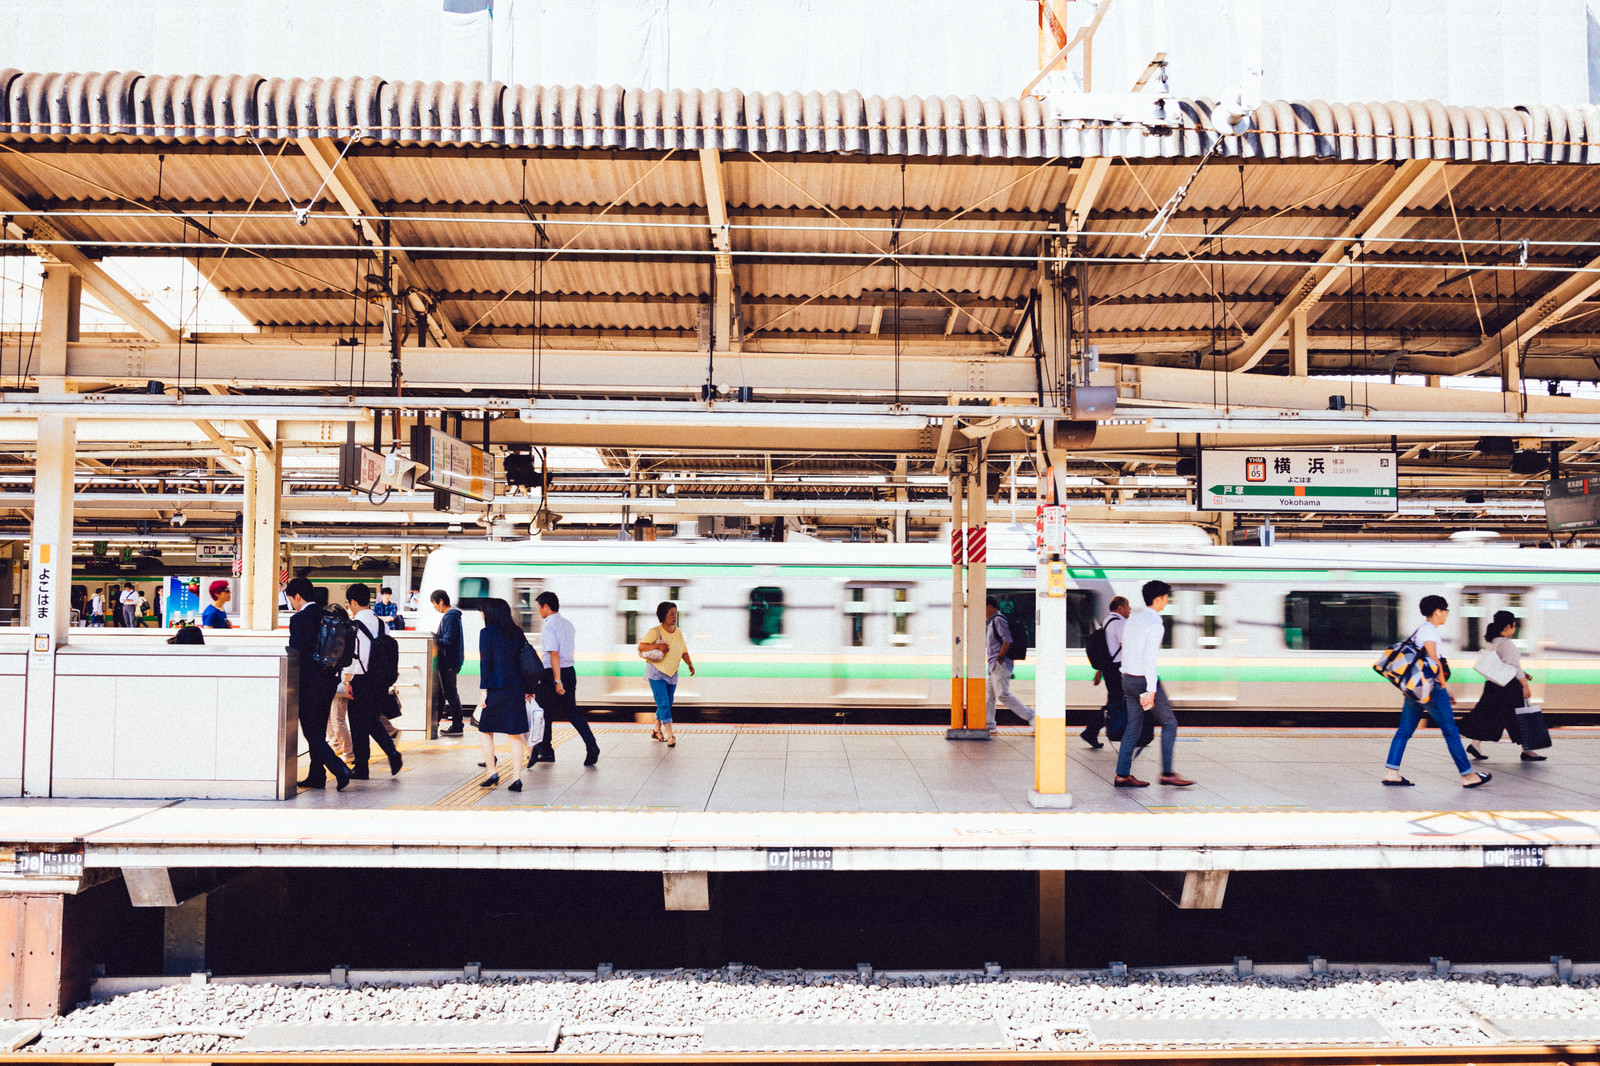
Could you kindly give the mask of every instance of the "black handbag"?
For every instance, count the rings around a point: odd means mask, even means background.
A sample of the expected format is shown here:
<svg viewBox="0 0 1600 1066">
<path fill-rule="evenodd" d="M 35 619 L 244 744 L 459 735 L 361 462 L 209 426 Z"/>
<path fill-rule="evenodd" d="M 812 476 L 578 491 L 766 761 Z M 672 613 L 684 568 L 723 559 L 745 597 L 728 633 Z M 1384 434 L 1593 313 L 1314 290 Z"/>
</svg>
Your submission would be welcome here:
<svg viewBox="0 0 1600 1066">
<path fill-rule="evenodd" d="M 1520 735 L 1522 747 L 1526 750 L 1534 750 L 1548 748 L 1552 746 L 1550 733 L 1540 708 L 1526 705 L 1516 709 L 1516 720 Z"/>
</svg>

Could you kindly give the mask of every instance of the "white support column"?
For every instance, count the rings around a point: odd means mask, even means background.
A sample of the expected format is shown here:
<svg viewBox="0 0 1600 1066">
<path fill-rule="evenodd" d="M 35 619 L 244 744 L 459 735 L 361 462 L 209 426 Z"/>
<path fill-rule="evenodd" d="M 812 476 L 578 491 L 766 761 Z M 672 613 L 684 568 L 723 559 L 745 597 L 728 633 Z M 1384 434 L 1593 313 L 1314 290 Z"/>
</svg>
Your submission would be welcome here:
<svg viewBox="0 0 1600 1066">
<path fill-rule="evenodd" d="M 253 625 L 255 593 L 253 585 L 253 569 L 255 529 L 253 521 L 256 489 L 256 462 L 254 449 L 242 449 L 238 458 L 243 480 L 243 500 L 238 557 L 240 564 L 240 576 L 235 582 L 236 609 L 241 627 L 250 629 Z"/>
<path fill-rule="evenodd" d="M 968 555 L 966 602 L 968 606 L 966 621 L 967 724 L 970 729 L 986 729 L 985 710 L 987 679 L 987 621 L 985 603 L 987 595 L 986 562 L 982 559 L 973 560 L 970 549 Z M 981 463 L 977 470 L 969 472 L 967 479 L 967 531 L 985 530 L 987 522 L 987 501 Z"/>
<path fill-rule="evenodd" d="M 22 789 L 23 796 L 51 795 L 54 724 L 55 656 L 69 635 L 76 430 L 75 418 L 52 415 L 38 418 L 35 463 L 35 505 L 31 532 L 29 583 L 22 600 L 30 634 L 27 687 L 24 710 Z M 67 343 L 77 340 L 81 281 L 70 267 L 52 263 L 45 271 L 40 342 L 40 391 L 48 394 L 72 391 L 66 373 Z"/>
<path fill-rule="evenodd" d="M 23 601 L 30 633 L 27 692 L 24 714 L 22 795 L 27 796 L 50 796 L 54 729 L 55 660 L 59 647 L 67 641 L 69 631 L 76 420 L 56 415 L 38 419 L 38 445 L 35 468 L 35 506 L 30 544 L 30 581 Z"/>
<path fill-rule="evenodd" d="M 251 584 L 251 616 L 247 621 L 250 629 L 269 630 L 275 628 L 280 587 L 278 581 L 281 514 L 281 470 L 283 447 L 277 440 L 277 423 L 263 420 L 259 426 L 273 444 L 271 450 L 257 450 L 252 463 L 255 483 L 249 498 L 250 509 L 246 524 L 251 530 L 250 554 L 246 561 L 245 580 Z"/>
<path fill-rule="evenodd" d="M 966 609 L 964 568 L 955 554 L 955 543 L 963 535 L 965 518 L 965 481 L 958 469 L 953 469 L 950 478 L 952 560 L 951 617 L 950 622 L 951 644 L 950 667 L 951 674 L 949 739 L 965 739 L 967 731 L 965 708 L 965 660 L 963 646 L 966 628 L 965 623 Z"/>
<path fill-rule="evenodd" d="M 400 548 L 399 571 L 399 587 L 395 591 L 395 600 L 403 606 L 408 601 L 413 581 L 411 548 L 408 542 L 402 541 Z"/>
<path fill-rule="evenodd" d="M 1049 463 L 1038 483 L 1044 544 L 1039 551 L 1036 569 L 1035 728 L 1035 784 L 1029 795 L 1030 804 L 1038 808 L 1060 809 L 1072 807 L 1072 798 L 1066 787 L 1066 645 L 1068 633 L 1065 571 L 1062 549 L 1066 509 L 1058 503 L 1065 498 L 1061 481 L 1066 461 L 1066 450 L 1054 448 L 1047 433 L 1046 453 Z"/>
</svg>

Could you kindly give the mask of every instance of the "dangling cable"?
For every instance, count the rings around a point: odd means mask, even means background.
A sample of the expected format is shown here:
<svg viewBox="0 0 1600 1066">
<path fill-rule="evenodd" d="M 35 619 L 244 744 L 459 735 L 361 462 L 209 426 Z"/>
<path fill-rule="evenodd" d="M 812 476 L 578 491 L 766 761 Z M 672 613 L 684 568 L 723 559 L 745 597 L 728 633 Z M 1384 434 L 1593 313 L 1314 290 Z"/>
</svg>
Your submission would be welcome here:
<svg viewBox="0 0 1600 1066">
<path fill-rule="evenodd" d="M 901 273 L 901 265 L 898 253 L 901 229 L 904 223 L 906 211 L 906 166 L 903 159 L 900 165 L 900 178 L 902 202 L 890 243 L 893 266 L 893 278 L 895 290 L 894 380 L 894 399 L 896 404 L 900 403 L 903 308 Z"/>
</svg>

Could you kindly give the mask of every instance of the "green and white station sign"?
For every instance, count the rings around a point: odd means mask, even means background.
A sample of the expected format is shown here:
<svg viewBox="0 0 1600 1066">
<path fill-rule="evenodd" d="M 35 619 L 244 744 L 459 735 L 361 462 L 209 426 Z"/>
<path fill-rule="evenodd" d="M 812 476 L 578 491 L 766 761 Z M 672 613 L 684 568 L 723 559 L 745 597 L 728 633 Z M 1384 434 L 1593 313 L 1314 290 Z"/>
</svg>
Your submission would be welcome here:
<svg viewBox="0 0 1600 1066">
<path fill-rule="evenodd" d="M 1256 512 L 1301 512 L 1310 511 L 1392 513 L 1398 509 L 1398 463 L 1394 452 L 1322 451 L 1264 449 L 1234 450 L 1203 450 L 1200 455 L 1196 509 Z"/>
</svg>

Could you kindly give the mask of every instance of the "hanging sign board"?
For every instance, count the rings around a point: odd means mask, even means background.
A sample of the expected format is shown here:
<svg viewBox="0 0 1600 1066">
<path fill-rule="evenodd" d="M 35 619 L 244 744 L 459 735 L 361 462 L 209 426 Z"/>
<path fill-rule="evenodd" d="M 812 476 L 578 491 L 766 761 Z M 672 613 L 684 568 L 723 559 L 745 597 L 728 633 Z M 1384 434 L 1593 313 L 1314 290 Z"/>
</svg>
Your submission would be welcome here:
<svg viewBox="0 0 1600 1066">
<path fill-rule="evenodd" d="M 1547 526 L 1550 532 L 1572 532 L 1600 529 L 1600 477 L 1554 479 L 1545 486 L 1544 497 Z"/>
<path fill-rule="evenodd" d="M 1198 510 L 1261 512 L 1334 512 L 1395 513 L 1398 508 L 1398 462 L 1393 452 L 1353 452 L 1253 449 L 1245 450 L 1202 450 L 1195 503 Z"/>
<path fill-rule="evenodd" d="M 411 459 L 427 468 L 426 476 L 419 473 L 416 484 L 480 502 L 492 502 L 495 494 L 495 470 L 492 456 L 482 448 L 475 447 L 433 427 L 419 426 L 413 429 Z"/>
</svg>

